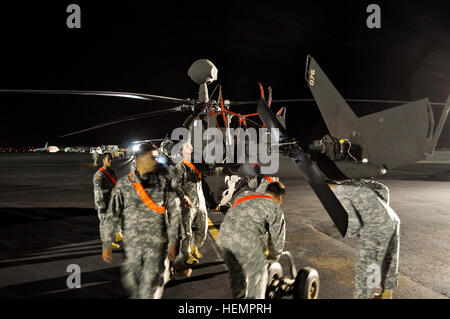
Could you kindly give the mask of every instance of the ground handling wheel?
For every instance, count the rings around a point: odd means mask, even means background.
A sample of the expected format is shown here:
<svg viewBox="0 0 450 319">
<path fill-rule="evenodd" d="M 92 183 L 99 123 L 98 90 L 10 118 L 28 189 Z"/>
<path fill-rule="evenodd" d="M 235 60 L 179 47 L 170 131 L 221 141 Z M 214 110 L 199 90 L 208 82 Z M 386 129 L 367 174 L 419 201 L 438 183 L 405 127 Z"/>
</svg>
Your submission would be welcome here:
<svg viewBox="0 0 450 319">
<path fill-rule="evenodd" d="M 280 299 L 283 295 L 282 287 L 283 281 L 283 270 L 281 264 L 277 262 L 275 262 L 269 265 L 268 274 L 268 285 L 266 291 L 266 299 Z"/>
<path fill-rule="evenodd" d="M 299 271 L 295 279 L 293 293 L 293 299 L 318 299 L 319 293 L 319 289 L 320 285 L 318 272 L 314 269 L 309 267 L 305 267 Z"/>
</svg>

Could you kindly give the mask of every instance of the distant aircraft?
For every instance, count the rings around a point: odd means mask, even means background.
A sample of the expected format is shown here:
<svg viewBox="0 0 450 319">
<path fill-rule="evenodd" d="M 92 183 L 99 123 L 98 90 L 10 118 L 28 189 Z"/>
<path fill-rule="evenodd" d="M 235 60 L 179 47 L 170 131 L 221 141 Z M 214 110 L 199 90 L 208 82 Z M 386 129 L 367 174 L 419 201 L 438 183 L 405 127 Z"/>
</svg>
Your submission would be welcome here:
<svg viewBox="0 0 450 319">
<path fill-rule="evenodd" d="M 48 146 L 48 142 L 46 142 L 45 146 L 42 148 L 37 148 L 36 147 L 35 152 L 44 152 L 55 153 L 59 151 L 59 148 L 56 146 Z"/>
</svg>

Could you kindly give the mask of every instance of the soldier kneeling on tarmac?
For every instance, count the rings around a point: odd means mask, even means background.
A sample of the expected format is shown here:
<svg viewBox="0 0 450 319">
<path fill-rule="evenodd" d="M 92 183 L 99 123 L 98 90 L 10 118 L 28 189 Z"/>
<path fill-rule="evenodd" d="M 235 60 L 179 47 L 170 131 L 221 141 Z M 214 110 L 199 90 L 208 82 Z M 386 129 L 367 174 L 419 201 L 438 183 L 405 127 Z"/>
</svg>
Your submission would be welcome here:
<svg viewBox="0 0 450 319">
<path fill-rule="evenodd" d="M 284 215 L 280 207 L 285 193 L 285 187 L 280 181 L 269 184 L 264 194 L 250 191 L 245 191 L 237 195 L 232 206 L 228 211 L 221 225 L 219 233 L 218 244 L 221 249 L 224 260 L 229 271 L 231 288 L 233 298 L 264 299 L 268 280 L 268 260 L 278 260 L 283 252 L 285 237 L 285 222 Z M 265 244 L 261 239 L 268 232 L 268 256 L 264 255 Z"/>
</svg>

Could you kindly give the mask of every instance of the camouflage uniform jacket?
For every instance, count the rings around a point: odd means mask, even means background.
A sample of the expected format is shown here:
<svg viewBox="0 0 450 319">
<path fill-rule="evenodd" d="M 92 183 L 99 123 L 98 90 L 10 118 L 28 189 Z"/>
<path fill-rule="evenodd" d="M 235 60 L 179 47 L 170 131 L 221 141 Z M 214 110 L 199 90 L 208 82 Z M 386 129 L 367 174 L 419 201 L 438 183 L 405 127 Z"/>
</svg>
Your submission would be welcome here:
<svg viewBox="0 0 450 319">
<path fill-rule="evenodd" d="M 383 220 L 385 218 L 377 212 L 386 212 L 386 206 L 389 206 L 389 189 L 384 185 L 378 182 L 371 180 L 360 180 L 350 180 L 335 184 L 334 188 L 334 192 L 344 208 L 349 214 L 348 228 L 346 236 L 350 238 L 354 237 L 361 236 L 364 228 L 367 233 L 372 231 L 376 234 L 379 230 L 375 229 L 371 230 L 371 224 L 377 225 L 383 223 L 377 219 Z"/>
<path fill-rule="evenodd" d="M 272 199 L 259 197 L 243 201 L 228 210 L 222 223 L 220 228 L 218 242 L 219 246 L 235 251 L 236 249 L 249 254 L 255 251 L 260 251 L 263 255 L 264 245 L 260 238 L 268 234 L 269 259 L 278 259 L 281 255 L 283 251 L 285 238 L 285 224 L 284 215 L 278 203 Z M 244 191 L 234 199 L 234 203 L 243 197 L 251 195 L 256 195 L 260 196 L 264 194 L 250 191 Z"/>
<path fill-rule="evenodd" d="M 119 221 L 121 213 L 123 214 L 124 222 L 124 243 L 126 248 L 128 241 L 143 248 L 165 245 L 177 245 L 178 237 L 181 225 L 180 220 L 180 201 L 176 191 L 176 183 L 172 183 L 172 181 L 165 170 L 159 170 L 145 175 L 144 177 L 140 177 L 137 171 L 131 174 L 131 178 L 127 175 L 121 178 L 118 182 L 113 192 L 111 202 L 105 220 L 104 233 L 102 237 L 103 249 L 110 248 L 113 235 L 113 228 Z M 156 205 L 165 207 L 165 212 L 159 213 L 150 209 L 144 202 L 138 194 L 133 183 L 140 183 L 150 198 Z"/>
<path fill-rule="evenodd" d="M 202 183 L 201 179 L 197 173 L 191 168 L 182 162 L 179 162 L 176 166 L 179 173 L 179 182 L 181 186 L 183 193 L 191 200 L 194 207 L 199 206 L 199 191 L 203 195 L 202 188 Z"/>
<path fill-rule="evenodd" d="M 111 196 L 111 193 L 115 185 L 111 178 L 104 173 L 104 172 L 99 169 L 93 176 L 94 193 L 94 197 L 95 209 L 100 213 L 106 213 Z M 110 168 L 106 170 L 117 182 L 117 177 L 115 171 Z"/>
</svg>

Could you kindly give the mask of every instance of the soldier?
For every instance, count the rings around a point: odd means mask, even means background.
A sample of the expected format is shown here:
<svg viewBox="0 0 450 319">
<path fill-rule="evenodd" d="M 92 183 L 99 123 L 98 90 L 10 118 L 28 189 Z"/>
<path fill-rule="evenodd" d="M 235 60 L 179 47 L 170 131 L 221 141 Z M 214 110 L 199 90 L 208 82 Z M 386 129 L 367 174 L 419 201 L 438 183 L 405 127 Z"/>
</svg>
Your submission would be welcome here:
<svg viewBox="0 0 450 319">
<path fill-rule="evenodd" d="M 342 183 L 329 184 L 349 215 L 348 221 L 347 238 L 359 237 L 355 262 L 355 289 L 354 298 L 367 299 L 374 297 L 374 287 L 382 287 L 382 299 L 392 299 L 392 289 L 397 288 L 399 249 L 399 233 L 400 221 L 397 215 L 389 205 L 389 189 L 384 185 L 375 181 L 357 180 L 349 180 Z"/>
<path fill-rule="evenodd" d="M 170 178 L 178 180 L 177 181 L 178 186 L 176 190 L 178 196 L 181 200 L 181 204 L 183 207 L 183 209 L 189 210 L 192 204 L 189 198 L 185 195 L 183 190 L 181 187 L 181 180 L 179 172 L 173 159 L 179 159 L 180 154 L 172 154 L 172 150 L 175 143 L 167 137 L 161 142 L 159 149 L 160 153 L 164 155 L 168 160 L 168 170 L 171 174 Z M 172 261 L 170 266 L 171 278 L 172 280 L 175 276 L 175 274 L 181 274 L 190 277 L 192 273 L 192 268 L 187 268 L 183 256 L 183 260 L 177 259 Z M 179 236 L 181 239 L 184 235 L 184 230 L 181 226 Z"/>
<path fill-rule="evenodd" d="M 100 223 L 100 236 L 103 232 L 102 231 L 106 214 L 111 196 L 111 193 L 116 184 L 117 178 L 115 171 L 112 168 L 113 161 L 113 157 L 111 153 L 104 153 L 102 156 L 102 160 L 103 166 L 95 173 L 93 178 L 94 190 L 94 201 L 96 210 L 97 210 Z M 115 242 L 121 242 L 123 238 L 121 231 L 121 225 L 118 224 L 115 230 Z M 121 246 L 113 242 L 112 245 L 113 248 L 119 248 Z"/>
<path fill-rule="evenodd" d="M 185 263 L 190 264 L 195 264 L 199 262 L 198 259 L 203 257 L 197 248 L 201 247 L 206 239 L 208 226 L 207 219 L 207 210 L 202 188 L 202 175 L 195 165 L 190 162 L 193 149 L 191 144 L 188 140 L 182 147 L 183 160 L 176 165 L 179 171 L 181 186 L 184 193 L 190 200 L 191 204 L 189 208 L 184 207 L 182 210 L 182 220 L 184 231 L 184 237 L 181 244 L 181 253 L 184 255 Z"/>
<path fill-rule="evenodd" d="M 268 185 L 265 195 L 251 191 L 245 191 L 238 195 L 232 207 L 227 213 L 220 227 L 218 243 L 222 251 L 223 257 L 229 271 L 231 288 L 233 298 L 249 298 L 264 299 L 268 278 L 267 268 L 268 264 L 267 259 L 278 260 L 283 251 L 285 236 L 285 222 L 283 213 L 279 205 L 282 203 L 285 191 L 285 187 L 279 181 Z M 268 232 L 268 238 L 269 256 L 264 255 L 264 244 L 260 238 Z"/>
<path fill-rule="evenodd" d="M 98 157 L 99 157 L 97 152 L 95 149 L 92 154 L 93 160 L 94 161 L 93 165 L 96 166 L 98 165 Z"/>
<path fill-rule="evenodd" d="M 256 188 L 255 192 L 261 193 L 265 193 L 267 188 L 270 183 L 277 182 L 279 181 L 279 177 L 273 177 L 266 176 L 262 177 L 257 177 L 256 180 L 257 182 L 259 179 L 259 184 Z M 268 244 L 267 246 L 268 241 L 268 237 L 267 233 L 261 237 L 261 240 L 265 243 L 265 247 L 264 251 L 265 255 L 269 254 Z"/>
<path fill-rule="evenodd" d="M 131 298 L 161 298 L 165 284 L 169 279 L 169 260 L 173 260 L 177 256 L 178 236 L 181 227 L 180 214 L 180 200 L 176 193 L 176 187 L 168 176 L 166 170 L 160 166 L 166 159 L 158 154 L 160 153 L 154 144 L 143 143 L 136 153 L 137 166 L 136 170 L 118 181 L 113 193 L 110 206 L 106 215 L 103 239 L 103 259 L 110 264 L 112 259 L 111 242 L 113 228 L 119 221 L 119 216 L 123 214 L 125 223 L 124 238 L 125 259 L 122 265 L 122 281 Z"/>
<path fill-rule="evenodd" d="M 268 185 L 271 183 L 279 181 L 279 179 L 278 177 L 274 177 L 264 176 L 261 180 L 258 186 L 255 191 L 261 193 L 265 193 L 266 190 Z"/>
</svg>

